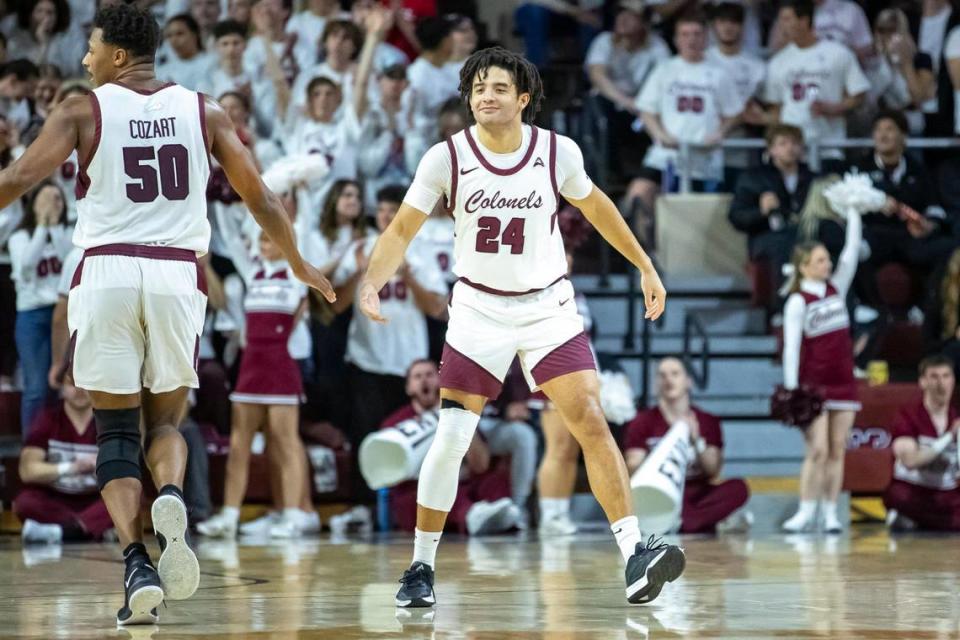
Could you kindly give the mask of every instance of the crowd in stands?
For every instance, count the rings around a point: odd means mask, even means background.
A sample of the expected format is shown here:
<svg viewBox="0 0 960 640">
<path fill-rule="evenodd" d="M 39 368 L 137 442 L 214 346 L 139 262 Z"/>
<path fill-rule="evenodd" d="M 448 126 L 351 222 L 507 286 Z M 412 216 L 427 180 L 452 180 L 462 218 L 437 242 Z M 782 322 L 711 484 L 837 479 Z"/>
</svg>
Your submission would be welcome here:
<svg viewBox="0 0 960 640">
<path fill-rule="evenodd" d="M 920 369 L 929 419 L 901 420 L 896 428 L 897 482 L 887 499 L 904 518 L 923 516 L 905 507 L 903 482 L 953 492 L 956 484 L 932 486 L 917 468 L 957 449 L 942 434 L 957 427 L 943 400 L 960 357 L 960 195 L 960 162 L 950 148 L 908 148 L 907 139 L 954 138 L 960 131 L 960 11 L 947 0 L 847 0 L 587 2 L 549 0 L 491 3 L 461 0 L 135 0 L 151 7 L 163 31 L 156 76 L 218 99 L 263 173 L 281 175 L 292 161 L 320 167 L 312 178 L 297 181 L 283 192 L 303 252 L 337 287 L 336 304 L 299 286 L 216 166 L 206 195 L 213 237 L 203 264 L 210 293 L 206 326 L 197 348 L 201 387 L 193 397 L 191 455 L 204 461 L 208 451 L 228 452 L 221 511 L 214 511 L 203 479 L 187 490 L 204 535 L 236 536 L 258 429 L 265 433 L 274 509 L 259 525 L 281 538 L 316 531 L 315 480 L 338 465 L 311 450 L 331 441 L 350 452 L 349 477 L 338 479 L 350 501 L 370 505 L 374 498 L 356 469 L 356 452 L 367 435 L 435 410 L 447 295 L 453 281 L 453 220 L 438 206 L 411 247 L 398 274 L 379 292 L 386 327 L 352 311 L 357 284 L 377 238 L 394 217 L 423 153 L 470 123 L 458 89 L 463 62 L 477 48 L 497 43 L 524 48 L 549 81 L 551 68 L 579 76 L 577 102 L 540 115 L 541 126 L 553 126 L 580 105 L 606 122 L 605 155 L 586 154 L 602 172 L 645 247 L 653 252 L 657 196 L 677 190 L 684 171 L 696 191 L 733 193 L 728 220 L 745 235 L 750 259 L 768 271 L 774 290 L 763 302 L 774 329 L 782 322 L 784 296 L 779 294 L 798 242 L 818 239 L 834 262 L 841 259 L 847 224 L 827 207 L 821 193 L 839 174 L 855 168 L 888 196 L 882 209 L 865 214 L 849 289 L 857 325 L 905 311 L 923 320 L 926 351 L 948 354 Z M 73 156 L 39 188 L 0 212 L 0 391 L 21 391 L 20 420 L 24 441 L 20 477 L 29 485 L 14 507 L 38 540 L 101 539 L 109 527 L 93 489 L 89 447 L 95 446 L 88 397 L 69 383 L 68 295 L 80 253 L 70 242 L 85 159 Z M 477 534 L 529 527 L 529 498 L 539 492 L 540 521 L 557 533 L 570 533 L 569 496 L 576 477 L 556 468 L 575 468 L 580 449 L 560 421 L 525 390 L 498 400 L 470 448 L 450 527 Z M 95 7 L 114 0 L 0 0 L 0 168 L 9 166 L 35 137 L 51 109 L 66 97 L 91 91 L 82 66 Z M 625 430 L 626 457 L 632 471 L 675 419 L 689 420 L 697 453 L 684 496 L 682 531 L 710 531 L 743 523 L 747 490 L 740 480 L 715 485 L 723 460 L 720 421 L 689 404 L 690 380 L 677 359 L 659 364 L 659 406 L 639 415 Z M 902 265 L 920 283 L 905 309 L 889 309 L 877 274 L 890 263 Z M 409 483 L 391 488 L 393 523 L 412 529 L 415 492 Z M 284 299 L 284 322 L 266 327 L 256 315 L 261 298 Z M 258 362 L 258 348 L 279 336 L 288 341 L 288 360 Z M 859 368 L 873 356 L 870 331 L 854 342 Z M 764 137 L 766 149 L 722 149 L 725 141 Z M 851 150 L 830 145 L 857 136 L 872 138 L 872 147 Z M 266 383 L 249 375 L 265 368 L 275 375 Z M 537 465 L 552 470 L 537 483 Z"/>
</svg>

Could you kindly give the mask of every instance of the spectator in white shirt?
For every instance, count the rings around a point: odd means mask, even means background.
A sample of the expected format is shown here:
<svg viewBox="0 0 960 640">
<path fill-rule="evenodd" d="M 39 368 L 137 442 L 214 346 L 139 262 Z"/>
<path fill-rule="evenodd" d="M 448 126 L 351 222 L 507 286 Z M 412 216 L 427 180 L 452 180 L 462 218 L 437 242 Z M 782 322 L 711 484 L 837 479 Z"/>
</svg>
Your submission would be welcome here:
<svg viewBox="0 0 960 640">
<path fill-rule="evenodd" d="M 790 42 L 769 62 L 765 92 L 766 101 L 772 105 L 771 122 L 779 121 L 799 127 L 803 131 L 806 143 L 846 139 L 846 115 L 863 103 L 870 84 L 853 53 L 846 46 L 818 38 L 813 27 L 813 3 L 809 0 L 783 0 L 778 19 Z M 842 161 L 843 155 L 839 149 L 828 149 L 820 153 L 822 157 Z"/>
<path fill-rule="evenodd" d="M 911 34 L 907 16 L 900 9 L 885 9 L 878 14 L 875 23 L 875 55 L 868 59 L 865 65 L 865 71 L 871 85 L 866 101 L 868 108 L 864 116 L 872 121 L 872 116 L 882 109 L 902 110 L 907 118 L 911 134 L 921 135 L 924 128 L 924 118 L 921 108 L 928 101 L 936 98 L 937 83 L 931 57 L 918 49 Z"/>
<path fill-rule="evenodd" d="M 169 19 L 164 30 L 165 40 L 169 47 L 169 56 L 157 65 L 156 74 L 159 79 L 174 82 L 188 89 L 196 91 L 209 92 L 210 76 L 214 66 L 214 62 L 210 55 L 205 52 L 200 27 L 194 18 L 188 14 L 180 14 Z"/>
<path fill-rule="evenodd" d="M 327 22 L 321 40 L 323 62 L 301 70 L 293 86 L 289 120 L 289 124 L 295 125 L 298 118 L 303 118 L 307 94 L 305 90 L 312 81 L 321 76 L 331 79 L 341 87 L 344 102 L 349 103 L 352 97 L 353 83 L 356 62 L 363 44 L 363 35 L 358 27 L 350 20 L 332 20 Z"/>
<path fill-rule="evenodd" d="M 274 66 L 280 68 L 288 86 L 294 82 L 298 74 L 299 70 L 293 54 L 294 37 L 286 35 L 284 28 L 290 14 L 290 8 L 281 0 L 259 0 L 250 10 L 250 21 L 253 31 L 244 54 L 244 66 L 247 72 L 256 77 L 268 75 L 267 67 Z M 282 120 L 285 113 L 279 112 L 278 119 Z"/>
<path fill-rule="evenodd" d="M 190 14 L 196 21 L 200 30 L 203 48 L 208 48 L 213 46 L 213 28 L 220 19 L 222 10 L 221 0 L 190 0 Z"/>
<path fill-rule="evenodd" d="M 608 120 L 608 147 L 611 152 L 609 159 L 613 173 L 622 173 L 626 159 L 621 157 L 625 152 L 635 156 L 642 152 L 647 142 L 646 137 L 638 135 L 633 126 L 640 114 L 636 99 L 644 83 L 657 63 L 670 57 L 670 50 L 661 38 L 650 30 L 642 11 L 624 8 L 617 13 L 612 31 L 601 33 L 594 38 L 586 54 L 585 66 L 590 80 L 592 91 Z"/>
<path fill-rule="evenodd" d="M 31 126 L 32 121 L 37 117 L 35 109 L 31 98 L 38 75 L 38 69 L 32 62 L 26 59 L 19 58 L 10 61 L 0 68 L 0 96 L 2 100 L 0 104 L 0 113 L 4 114 L 16 132 L 18 143 L 20 134 Z"/>
<path fill-rule="evenodd" d="M 286 33 L 296 36 L 293 52 L 298 65 L 302 69 L 309 69 L 318 63 L 321 46 L 321 37 L 329 21 L 346 18 L 338 0 L 308 0 L 305 9 L 291 16 L 286 25 Z"/>
<path fill-rule="evenodd" d="M 212 95 L 219 96 L 227 92 L 236 91 L 246 95 L 252 107 L 258 134 L 264 137 L 270 137 L 278 120 L 277 114 L 284 112 L 289 101 L 290 92 L 281 70 L 277 64 L 265 66 L 266 76 L 255 76 L 244 68 L 243 60 L 247 44 L 245 25 L 232 20 L 226 20 L 215 25 L 213 32 L 218 62 L 217 66 L 212 72 L 210 80 Z"/>
<path fill-rule="evenodd" d="M 57 300 L 57 287 L 63 263 L 71 247 L 71 240 L 65 228 L 66 205 L 62 192 L 55 184 L 46 181 L 31 194 L 20 228 L 10 236 L 9 245 L 13 278 L 17 293 L 16 343 L 23 376 L 23 393 L 21 401 L 21 424 L 24 434 L 28 431 L 34 417 L 47 400 L 49 392 L 47 376 L 51 363 L 51 337 L 53 310 Z"/>
<path fill-rule="evenodd" d="M 718 145 L 736 123 L 743 106 L 733 82 L 722 68 L 705 58 L 706 24 L 702 15 L 695 13 L 678 17 L 674 39 L 679 55 L 659 63 L 636 100 L 644 126 L 655 143 L 647 152 L 640 175 L 628 186 L 627 201 L 639 214 L 636 219 L 636 231 L 641 242 L 650 243 L 655 199 L 664 182 L 669 190 L 675 187 L 669 175 L 671 167 L 679 171 L 678 148 L 681 142 L 708 147 Z M 688 158 L 691 175 L 695 182 L 694 189 L 706 188 L 706 182 L 722 180 L 722 157 L 717 150 L 691 150 Z"/>
<path fill-rule="evenodd" d="M 371 97 L 366 89 L 373 72 L 375 53 L 392 24 L 391 14 L 383 9 L 366 13 L 364 25 L 366 34 L 358 65 L 351 107 L 360 126 L 357 165 L 359 176 L 365 184 L 367 200 L 372 201 L 379 189 L 387 185 L 400 183 L 405 184 L 411 180 L 411 174 L 404 156 L 404 132 L 409 126 L 409 105 L 401 99 L 408 84 L 406 78 L 406 66 L 394 65 L 377 74 L 376 97 Z"/>
<path fill-rule="evenodd" d="M 812 25 L 818 38 L 838 43 L 853 52 L 859 61 L 864 62 L 873 54 L 873 40 L 869 22 L 863 9 L 856 3 L 850 0 L 813 0 L 814 10 Z M 792 41 L 788 31 L 779 16 L 770 31 L 769 49 L 775 53 Z M 781 2 L 780 7 L 781 11 L 787 5 Z"/>
<path fill-rule="evenodd" d="M 49 63 L 57 66 L 68 75 L 79 75 L 82 71 L 81 61 L 87 50 L 87 37 L 77 24 L 72 24 L 70 8 L 65 0 L 23 0 L 14 5 L 16 9 L 16 24 L 7 35 L 9 39 L 8 50 L 15 52 L 16 58 L 26 58 L 37 64 Z"/>
<path fill-rule="evenodd" d="M 421 149 L 424 154 L 429 147 L 428 141 L 435 139 L 437 134 L 436 128 L 437 116 L 440 106 L 449 98 L 459 96 L 459 69 L 454 65 L 448 65 L 453 49 L 452 22 L 444 18 L 428 18 L 421 21 L 416 28 L 417 38 L 422 46 L 421 55 L 408 67 L 407 74 L 410 85 L 406 97 L 410 101 L 413 120 L 413 133 L 407 137 L 409 142 L 415 134 L 425 146 Z"/>
<path fill-rule="evenodd" d="M 766 66 L 764 61 L 743 50 L 745 10 L 743 6 L 734 2 L 723 2 L 713 7 L 711 24 L 715 45 L 706 50 L 706 59 L 723 68 L 734 83 L 743 111 L 741 118 L 743 124 L 734 127 L 728 134 L 728 138 L 743 138 L 751 136 L 747 125 L 761 126 L 765 123 L 766 117 L 757 99 L 766 74 Z M 724 181 L 731 189 L 736 183 L 737 175 L 758 160 L 755 153 L 748 150 L 727 150 L 724 155 L 725 176 Z"/>
</svg>

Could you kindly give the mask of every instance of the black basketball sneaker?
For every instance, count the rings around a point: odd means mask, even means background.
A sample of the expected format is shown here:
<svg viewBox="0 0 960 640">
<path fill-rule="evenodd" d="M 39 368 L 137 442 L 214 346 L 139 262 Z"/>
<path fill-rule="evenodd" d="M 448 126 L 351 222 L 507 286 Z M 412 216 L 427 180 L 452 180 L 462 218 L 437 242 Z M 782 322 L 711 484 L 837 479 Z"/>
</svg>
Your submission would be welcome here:
<svg viewBox="0 0 960 640">
<path fill-rule="evenodd" d="M 123 607 L 117 612 L 117 626 L 130 625 L 156 624 L 158 620 L 157 607 L 163 602 L 164 594 L 157 571 L 152 564 L 142 544 L 133 544 L 125 552 L 125 561 L 126 567 L 124 576 L 125 598 Z"/>
<path fill-rule="evenodd" d="M 400 581 L 402 585 L 397 594 L 395 600 L 396 606 L 405 608 L 428 607 L 435 605 L 435 596 L 433 588 L 434 580 L 434 572 L 432 568 L 421 562 L 415 562 L 404 573 Z"/>
<path fill-rule="evenodd" d="M 198 560 L 186 539 L 188 521 L 186 505 L 178 488 L 168 484 L 160 490 L 160 495 L 153 503 L 151 511 L 154 529 L 161 549 L 161 553 L 157 569 L 166 597 L 172 600 L 181 600 L 191 597 L 198 587 L 200 576 Z"/>
<path fill-rule="evenodd" d="M 665 583 L 674 581 L 682 574 L 685 567 L 685 555 L 679 547 L 667 544 L 651 535 L 645 545 L 641 542 L 636 545 L 635 553 L 629 560 L 626 567 L 626 597 L 631 604 L 639 604 L 651 602 L 659 595 Z"/>
</svg>

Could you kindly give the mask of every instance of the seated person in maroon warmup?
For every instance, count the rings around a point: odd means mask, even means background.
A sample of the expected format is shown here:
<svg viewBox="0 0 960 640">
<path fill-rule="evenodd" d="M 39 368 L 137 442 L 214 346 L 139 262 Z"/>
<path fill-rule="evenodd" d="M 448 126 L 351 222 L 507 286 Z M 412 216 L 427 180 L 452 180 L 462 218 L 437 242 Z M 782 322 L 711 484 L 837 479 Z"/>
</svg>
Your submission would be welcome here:
<svg viewBox="0 0 960 640">
<path fill-rule="evenodd" d="M 447 530 L 474 535 L 499 533 L 526 526 L 525 515 L 520 507 L 511 500 L 511 473 L 501 465 L 491 465 L 491 454 L 509 453 L 488 445 L 478 430 L 465 456 L 457 496 L 446 523 Z M 440 407 L 438 367 L 432 360 L 418 360 L 411 365 L 406 375 L 406 390 L 411 402 L 397 410 L 383 421 L 381 428 L 394 427 L 406 420 L 413 420 L 427 412 L 438 412 Z M 417 481 L 413 478 L 390 488 L 391 515 L 397 528 L 406 531 L 413 531 L 416 525 L 417 497 Z M 512 423 L 506 422 L 502 426 L 517 428 Z"/>
<path fill-rule="evenodd" d="M 922 390 L 922 399 L 901 409 L 892 429 L 892 445 L 895 458 L 893 479 L 884 497 L 884 503 L 888 509 L 887 522 L 892 529 L 900 530 L 917 528 L 960 531 L 960 487 L 958 481 L 957 431 L 960 426 L 957 409 L 951 403 L 955 385 L 952 359 L 937 354 L 925 359 L 919 365 L 919 385 Z"/>
<path fill-rule="evenodd" d="M 680 533 L 713 533 L 721 522 L 723 531 L 747 528 L 752 520 L 748 513 L 739 510 L 747 503 L 749 493 L 746 483 L 738 478 L 715 483 L 723 465 L 723 440 L 720 422 L 718 418 L 699 409 L 690 402 L 691 380 L 682 362 L 678 358 L 668 357 L 660 361 L 657 372 L 658 392 L 658 405 L 640 413 L 627 425 L 624 434 L 624 446 L 626 463 L 631 475 L 639 468 L 646 457 L 673 424 L 682 419 L 689 424 L 695 457 L 688 468 L 681 512 Z"/>
<path fill-rule="evenodd" d="M 22 536 L 25 543 L 57 544 L 64 541 L 100 540 L 113 525 L 105 504 L 99 494 L 95 473 L 97 450 L 92 404 L 86 391 L 73 386 L 73 379 L 68 374 L 60 390 L 62 401 L 38 414 L 29 432 L 20 456 L 19 474 L 25 486 L 13 502 L 14 513 L 24 522 Z"/>
</svg>

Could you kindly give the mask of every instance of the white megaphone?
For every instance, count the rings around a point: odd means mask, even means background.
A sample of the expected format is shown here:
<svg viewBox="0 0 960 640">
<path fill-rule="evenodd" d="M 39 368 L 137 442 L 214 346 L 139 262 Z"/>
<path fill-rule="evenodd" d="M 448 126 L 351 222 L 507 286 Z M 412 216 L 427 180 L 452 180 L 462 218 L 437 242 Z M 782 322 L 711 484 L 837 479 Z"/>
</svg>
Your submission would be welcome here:
<svg viewBox="0 0 960 640">
<path fill-rule="evenodd" d="M 416 478 L 427 452 L 434 437 L 438 422 L 438 415 L 433 412 L 425 412 L 419 416 L 400 422 L 395 427 L 379 430 L 368 435 L 361 444 L 358 455 L 360 471 L 369 487 L 374 490 L 395 485 L 406 480 Z"/>
<path fill-rule="evenodd" d="M 694 458 L 694 450 L 690 442 L 690 426 L 682 420 L 675 423 L 653 449 L 631 478 L 631 489 L 634 508 L 642 533 L 660 535 L 673 532 L 679 528 L 684 488 L 688 466 Z"/>
</svg>

